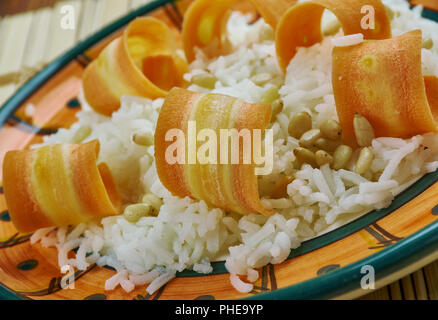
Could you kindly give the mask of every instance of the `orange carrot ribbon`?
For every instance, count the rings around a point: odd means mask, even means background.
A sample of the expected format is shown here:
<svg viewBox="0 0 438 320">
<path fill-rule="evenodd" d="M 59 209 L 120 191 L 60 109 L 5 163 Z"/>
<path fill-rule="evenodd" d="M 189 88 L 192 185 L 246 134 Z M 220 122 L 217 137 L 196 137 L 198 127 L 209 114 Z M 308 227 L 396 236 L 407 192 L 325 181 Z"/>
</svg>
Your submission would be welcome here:
<svg viewBox="0 0 438 320">
<path fill-rule="evenodd" d="M 290 8 L 281 18 L 277 26 L 276 33 L 276 45 L 277 57 L 281 68 L 285 70 L 296 53 L 298 47 L 309 47 L 317 43 L 322 41 L 323 37 L 321 33 L 321 20 L 325 9 L 330 10 L 339 19 L 345 35 L 362 33 L 365 39 L 385 39 L 391 37 L 390 21 L 387 16 L 385 8 L 380 0 L 314 0 L 306 2 L 300 3 Z M 367 17 L 367 15 L 372 9 L 374 13 L 374 29 Z"/>
<path fill-rule="evenodd" d="M 435 0 L 413 0 L 409 3 L 413 6 L 421 5 L 426 8 L 433 10 L 438 11 L 438 2 Z"/>
<path fill-rule="evenodd" d="M 232 97 L 218 94 L 201 94 L 178 88 L 174 88 L 170 92 L 165 101 L 158 120 L 155 136 L 155 159 L 159 177 L 164 186 L 175 195 L 181 197 L 188 196 L 195 199 L 202 200 L 215 207 L 242 214 L 259 213 L 266 215 L 272 215 L 271 211 L 264 208 L 259 197 L 257 176 L 255 174 L 255 166 L 253 162 L 245 164 L 242 160 L 244 152 L 241 147 L 238 154 L 239 158 L 238 163 L 229 162 L 225 164 L 220 150 L 223 146 L 215 145 L 216 157 L 217 162 L 200 163 L 199 154 L 202 146 L 194 148 L 190 146 L 190 135 L 198 137 L 204 129 L 210 129 L 214 131 L 217 137 L 221 136 L 221 129 L 236 129 L 239 133 L 245 129 L 251 131 L 255 129 L 264 130 L 270 121 L 271 113 L 271 106 L 266 104 L 251 104 Z M 169 156 L 174 156 L 174 147 L 178 142 L 179 153 L 178 158 L 183 161 L 170 161 Z M 197 124 L 194 132 L 190 132 L 190 122 Z M 195 160 L 191 162 L 190 157 Z"/>
<path fill-rule="evenodd" d="M 345 47 L 335 47 L 333 53 L 333 86 L 338 114 L 343 131 L 343 139 L 349 143 L 354 144 L 354 137 L 353 118 L 355 113 L 359 113 L 368 119 L 374 128 L 376 136 L 400 137 L 404 138 L 419 134 L 438 131 L 437 121 L 438 111 L 438 78 L 431 76 L 423 77 L 421 61 L 422 35 L 421 30 L 415 30 L 394 38 L 385 40 L 369 40 L 355 46 Z"/>
<path fill-rule="evenodd" d="M 150 17 L 136 19 L 128 25 L 122 36 L 112 41 L 102 52 L 97 59 L 88 66 L 83 76 L 83 86 L 85 98 L 95 111 L 109 116 L 120 108 L 120 99 L 122 95 L 133 95 L 153 99 L 165 96 L 172 87 L 184 85 L 183 75 L 187 72 L 188 68 L 186 61 L 177 54 L 177 38 L 171 29 L 158 19 Z"/>
<path fill-rule="evenodd" d="M 111 173 L 106 163 L 96 164 L 100 143 L 96 140 L 82 145 L 54 145 L 32 150 L 11 151 L 6 154 L 3 166 L 3 175 L 4 191 L 11 219 L 18 231 L 28 233 L 45 227 L 74 225 L 107 216 L 119 214 L 122 206 L 121 199 Z"/>
<path fill-rule="evenodd" d="M 231 11 L 231 7 L 235 4 L 237 0 L 196 0 L 191 4 L 184 17 L 183 32 L 184 48 L 187 60 L 191 63 L 195 58 L 195 47 L 202 49 L 207 47 L 206 51 L 211 57 L 226 52 L 229 45 L 226 35 L 226 24 L 229 18 Z M 251 3 L 265 20 L 269 24 L 275 29 L 276 26 L 281 16 L 291 5 L 295 4 L 297 0 L 250 0 Z"/>
</svg>

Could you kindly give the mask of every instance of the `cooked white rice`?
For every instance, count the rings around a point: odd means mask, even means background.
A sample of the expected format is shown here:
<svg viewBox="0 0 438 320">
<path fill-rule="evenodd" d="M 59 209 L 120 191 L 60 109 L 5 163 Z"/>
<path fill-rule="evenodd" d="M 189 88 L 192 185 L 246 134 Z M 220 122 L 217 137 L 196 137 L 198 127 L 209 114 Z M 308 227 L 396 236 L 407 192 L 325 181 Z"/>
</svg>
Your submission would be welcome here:
<svg viewBox="0 0 438 320">
<path fill-rule="evenodd" d="M 260 177 L 259 185 L 264 205 L 278 212 L 269 218 L 261 215 L 240 216 L 209 207 L 202 201 L 175 198 L 166 190 L 158 179 L 154 163 L 153 148 L 141 147 L 132 142 L 132 134 L 139 131 L 153 132 L 163 99 L 151 100 L 125 96 L 122 100 L 122 108 L 110 118 L 99 115 L 87 107 L 78 114 L 79 121 L 68 130 L 62 130 L 46 139 L 45 144 L 70 143 L 78 129 L 89 125 L 93 132 L 87 140 L 99 139 L 101 143 L 100 161 L 106 162 L 112 170 L 126 204 L 137 203 L 145 193 L 153 193 L 165 200 L 158 217 L 144 217 L 133 225 L 121 216 L 104 218 L 100 223 L 82 224 L 71 230 L 67 228 L 38 230 L 32 237 L 32 243 L 40 242 L 44 247 L 57 247 L 60 267 L 67 265 L 83 270 L 95 263 L 100 266 L 108 265 L 116 269 L 117 273 L 106 282 L 105 290 L 113 290 L 120 285 L 127 292 L 148 283 L 147 292 L 151 294 L 173 278 L 177 272 L 190 269 L 200 273 L 211 273 L 211 261 L 225 260 L 232 285 L 241 292 L 250 292 L 259 275 L 256 269 L 270 263 L 281 263 L 304 241 L 330 231 L 372 210 L 387 207 L 396 195 L 427 173 L 438 169 L 438 134 L 428 134 L 405 140 L 392 138 L 379 138 L 374 140 L 371 148 L 375 158 L 370 170 L 362 177 L 353 172 L 356 153 L 346 170 L 334 171 L 327 165 L 317 170 L 305 164 L 300 170 L 293 169 L 294 151 L 299 142 L 288 135 L 288 124 L 295 112 L 306 111 L 313 115 L 314 125 L 319 126 L 325 119 L 337 119 L 336 110 L 331 82 L 331 51 L 334 45 L 347 45 L 361 40 L 360 36 L 342 38 L 342 31 L 337 34 L 310 48 L 301 48 L 290 64 L 284 77 L 277 64 L 273 40 L 260 40 L 260 36 L 270 29 L 262 20 L 248 27 L 245 16 L 234 12 L 228 26 L 236 49 L 232 54 L 209 61 L 200 50 L 186 77 L 189 82 L 193 75 L 209 72 L 219 79 L 213 92 L 234 96 L 250 102 L 259 102 L 264 92 L 272 86 L 281 87 L 280 93 L 285 107 L 273 122 L 274 138 L 274 168 L 271 175 Z M 423 73 L 438 75 L 438 41 L 437 24 L 421 18 L 421 8 L 410 10 L 406 1 L 400 0 L 383 1 L 396 12 L 392 25 L 393 35 L 399 35 L 410 30 L 422 28 L 424 37 L 430 37 L 436 45 L 430 50 L 423 49 Z M 285 175 L 293 176 L 295 180 L 287 186 L 288 197 L 283 199 L 268 199 L 275 182 Z M 272 79 L 262 87 L 249 80 L 251 76 L 266 72 Z M 201 92 L 210 91 L 192 84 L 190 90 Z M 78 247 L 75 258 L 69 258 L 67 253 Z M 248 283 L 243 282 L 238 276 L 246 276 Z M 380 174 L 378 182 L 371 180 Z"/>
</svg>

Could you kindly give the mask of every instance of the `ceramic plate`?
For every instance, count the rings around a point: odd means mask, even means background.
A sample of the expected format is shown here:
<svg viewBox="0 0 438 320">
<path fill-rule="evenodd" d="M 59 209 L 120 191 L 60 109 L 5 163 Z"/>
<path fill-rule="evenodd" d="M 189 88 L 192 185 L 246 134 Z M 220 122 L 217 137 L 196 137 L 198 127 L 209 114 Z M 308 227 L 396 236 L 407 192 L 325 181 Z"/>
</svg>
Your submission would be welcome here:
<svg viewBox="0 0 438 320">
<path fill-rule="evenodd" d="M 268 265 L 260 270 L 260 278 L 250 294 L 241 294 L 232 288 L 223 262 L 215 263 L 213 273 L 207 276 L 189 272 L 178 274 L 177 278 L 151 296 L 145 293 L 145 288 L 141 287 L 128 294 L 120 288 L 111 292 L 104 292 L 104 281 L 114 274 L 114 270 L 92 266 L 86 271 L 76 272 L 75 290 L 62 290 L 60 284 L 62 275 L 57 267 L 57 253 L 55 249 L 46 249 L 39 245 L 31 246 L 29 241 L 30 235 L 17 233 L 10 221 L 2 189 L 0 187 L 0 297 L 4 299 L 143 299 L 237 299 L 241 298 L 258 299 L 299 299 L 354 298 L 370 292 L 360 288 L 362 266 L 372 265 L 376 272 L 376 288 L 383 286 L 416 270 L 438 258 L 438 183 L 438 172 L 424 177 L 403 193 L 398 196 L 389 208 L 372 212 L 353 222 L 327 234 L 306 242 L 291 254 L 287 261 L 279 265 Z M 112 38 L 120 34 L 120 29 L 137 16 L 149 14 L 159 18 L 174 29 L 181 30 L 182 17 L 179 6 L 169 1 L 159 0 L 137 10 L 124 17 L 82 42 L 48 66 L 26 84 L 0 109 L 0 160 L 8 150 L 26 148 L 33 144 L 41 142 L 43 136 L 56 132 L 60 128 L 66 128 L 75 122 L 75 114 L 82 109 L 77 98 L 81 84 L 81 76 L 86 66 Z M 24 109 L 30 102 L 35 106 L 35 116 L 30 120 L 25 117 Z M 438 13 L 425 11 L 426 17 L 438 21 Z"/>
</svg>

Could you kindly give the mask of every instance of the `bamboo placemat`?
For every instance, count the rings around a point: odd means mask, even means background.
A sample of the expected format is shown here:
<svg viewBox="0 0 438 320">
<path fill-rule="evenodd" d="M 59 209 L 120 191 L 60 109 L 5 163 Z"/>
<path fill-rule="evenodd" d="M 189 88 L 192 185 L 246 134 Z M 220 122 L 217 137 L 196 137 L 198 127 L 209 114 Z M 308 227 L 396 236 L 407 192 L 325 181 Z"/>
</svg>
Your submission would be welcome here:
<svg viewBox="0 0 438 320">
<path fill-rule="evenodd" d="M 36 10 L 5 16 L 0 19 L 0 81 L 0 106 L 9 99 L 20 86 L 48 63 L 75 44 L 114 20 L 132 10 L 153 0 L 65 0 L 63 1 L 49 1 L 54 5 Z M 438 260 L 406 277 L 395 282 L 390 285 L 375 291 L 360 299 L 388 300 L 438 300 Z M 75 9 L 77 25 L 74 30 L 66 31 L 60 28 L 60 19 L 61 6 L 70 5 Z M 417 5 L 422 3 L 432 9 L 434 5 L 438 8 L 438 0 L 413 0 Z M 47 3 L 47 0 L 40 0 L 41 3 Z"/>
</svg>

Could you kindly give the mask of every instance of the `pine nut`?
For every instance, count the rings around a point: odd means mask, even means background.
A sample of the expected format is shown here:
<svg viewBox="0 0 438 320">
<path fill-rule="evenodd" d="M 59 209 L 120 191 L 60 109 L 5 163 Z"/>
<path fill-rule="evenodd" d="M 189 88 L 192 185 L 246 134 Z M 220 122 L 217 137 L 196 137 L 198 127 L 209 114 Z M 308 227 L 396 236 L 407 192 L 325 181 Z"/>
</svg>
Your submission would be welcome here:
<svg viewBox="0 0 438 320">
<path fill-rule="evenodd" d="M 335 151 L 336 149 L 341 143 L 340 141 L 336 141 L 323 138 L 320 138 L 315 141 L 315 147 L 326 151 L 331 152 Z"/>
<path fill-rule="evenodd" d="M 353 153 L 353 151 L 351 147 L 344 145 L 340 145 L 335 151 L 333 157 L 333 169 L 338 170 L 345 168 Z"/>
<path fill-rule="evenodd" d="M 274 199 L 279 199 L 283 198 L 288 197 L 287 191 L 287 187 L 294 179 L 293 177 L 289 176 L 284 176 L 276 183 L 274 188 L 271 194 L 271 198 Z"/>
<path fill-rule="evenodd" d="M 317 167 L 317 165 L 315 159 L 315 154 L 311 151 L 305 148 L 299 147 L 294 150 L 294 153 L 298 161 L 300 166 L 306 163 L 312 166 L 313 167 Z"/>
<path fill-rule="evenodd" d="M 426 49 L 432 49 L 434 45 L 434 43 L 432 39 L 431 38 L 427 38 L 423 40 L 422 47 Z"/>
<path fill-rule="evenodd" d="M 194 75 L 192 78 L 191 82 L 194 84 L 204 88 L 210 89 L 214 89 L 215 87 L 215 85 L 218 80 L 215 76 L 208 73 L 201 73 L 203 74 Z"/>
<path fill-rule="evenodd" d="M 135 204 L 127 207 L 126 208 L 123 215 L 126 220 L 132 223 L 136 223 L 137 222 L 143 217 L 144 217 L 148 216 L 151 210 L 150 206 L 146 204 Z"/>
<path fill-rule="evenodd" d="M 317 165 L 321 167 L 322 166 L 326 164 L 332 165 L 333 161 L 333 157 L 325 151 L 321 150 L 318 150 L 315 154 L 315 158 Z"/>
<path fill-rule="evenodd" d="M 268 26 L 263 26 L 260 31 L 259 36 L 260 41 L 271 41 L 275 39 L 275 33 L 272 27 Z"/>
<path fill-rule="evenodd" d="M 342 129 L 340 125 L 337 121 L 333 120 L 325 120 L 320 127 L 321 132 L 323 136 L 324 137 L 331 140 L 336 140 L 341 138 L 342 133 Z"/>
<path fill-rule="evenodd" d="M 371 146 L 372 142 L 372 141 L 375 137 L 374 130 L 369 121 L 364 117 L 358 113 L 356 113 L 353 120 L 354 130 L 356 138 L 358 145 L 362 147 L 366 147 Z"/>
<path fill-rule="evenodd" d="M 271 87 L 265 91 L 261 98 L 261 103 L 271 103 L 280 98 L 279 91 L 278 93 L 279 89 L 278 87 Z"/>
<path fill-rule="evenodd" d="M 312 119 L 310 115 L 306 112 L 300 112 L 295 115 L 294 115 L 289 124 L 288 131 L 290 135 L 291 136 L 297 139 L 301 138 L 302 135 L 308 131 L 312 129 Z"/>
<path fill-rule="evenodd" d="M 358 174 L 362 175 L 366 173 L 368 171 L 372 164 L 374 158 L 374 154 L 372 152 L 369 148 L 366 147 L 361 150 L 359 157 L 356 164 L 355 171 Z"/>
<path fill-rule="evenodd" d="M 315 142 L 320 138 L 321 138 L 321 131 L 318 129 L 313 129 L 304 133 L 299 140 L 300 146 L 307 148 L 311 148 L 313 147 Z"/>
<path fill-rule="evenodd" d="M 162 199 L 161 199 L 153 194 L 149 193 L 150 194 L 146 194 L 142 199 L 142 202 L 150 206 L 151 210 L 151 212 L 150 214 L 154 216 L 157 216 L 163 203 Z"/>
<path fill-rule="evenodd" d="M 91 127 L 89 126 L 83 126 L 81 127 L 80 127 L 73 137 L 72 142 L 72 143 L 77 144 L 81 143 L 91 135 L 92 131 Z"/>
<path fill-rule="evenodd" d="M 144 132 L 140 132 L 133 134 L 132 138 L 134 143 L 141 146 L 146 146 L 148 147 L 154 144 L 154 137 L 152 133 L 153 132 L 145 131 Z"/>
<path fill-rule="evenodd" d="M 271 74 L 267 73 L 262 73 L 255 75 L 256 76 L 251 77 L 251 81 L 255 84 L 259 86 L 263 86 L 264 85 L 272 79 L 272 78 Z"/>
<path fill-rule="evenodd" d="M 274 119 L 277 115 L 283 111 L 283 107 L 284 107 L 283 101 L 280 99 L 278 99 L 274 101 L 271 106 L 272 108 L 272 119 Z"/>
</svg>

